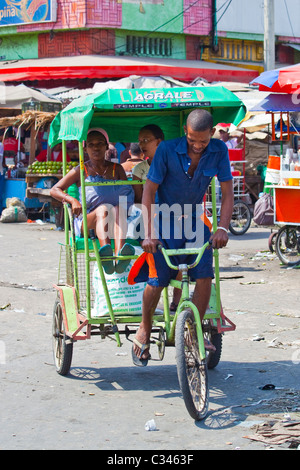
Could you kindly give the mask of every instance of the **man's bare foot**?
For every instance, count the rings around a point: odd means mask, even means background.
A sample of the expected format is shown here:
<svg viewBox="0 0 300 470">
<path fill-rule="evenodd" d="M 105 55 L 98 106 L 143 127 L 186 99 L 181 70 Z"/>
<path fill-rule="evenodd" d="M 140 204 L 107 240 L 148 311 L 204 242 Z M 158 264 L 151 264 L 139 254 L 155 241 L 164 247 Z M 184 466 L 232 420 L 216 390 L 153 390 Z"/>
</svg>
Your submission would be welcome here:
<svg viewBox="0 0 300 470">
<path fill-rule="evenodd" d="M 146 331 L 142 324 L 141 324 L 138 331 L 137 332 L 135 337 L 136 341 L 137 342 L 133 344 L 133 350 L 137 357 L 141 359 L 149 359 L 150 355 L 149 348 L 150 344 L 149 346 L 150 333 L 146 332 Z M 143 344 L 143 349 L 142 347 Z"/>
</svg>

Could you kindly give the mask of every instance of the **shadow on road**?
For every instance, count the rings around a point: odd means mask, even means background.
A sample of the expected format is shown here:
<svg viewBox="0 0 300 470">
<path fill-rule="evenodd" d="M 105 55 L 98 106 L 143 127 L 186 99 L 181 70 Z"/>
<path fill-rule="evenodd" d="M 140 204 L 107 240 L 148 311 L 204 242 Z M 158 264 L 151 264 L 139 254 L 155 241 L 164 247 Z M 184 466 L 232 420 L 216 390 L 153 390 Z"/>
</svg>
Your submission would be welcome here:
<svg viewBox="0 0 300 470">
<path fill-rule="evenodd" d="M 208 416 L 202 422 L 195 422 L 196 426 L 205 429 L 222 429 L 241 425 L 248 417 L 268 413 L 286 412 L 291 406 L 299 406 L 299 394 L 296 398 L 289 392 L 294 388 L 293 379 L 296 375 L 296 366 L 287 360 L 279 363 L 269 362 L 255 362 L 243 363 L 224 361 L 216 368 L 208 372 L 208 376 L 210 391 L 210 404 Z M 169 405 L 182 397 L 178 382 L 176 365 L 150 364 L 144 368 L 139 368 L 131 366 L 93 368 L 93 367 L 73 367 L 65 380 L 87 381 L 94 384 L 98 389 L 104 392 L 141 392 L 141 400 L 145 400 L 144 392 L 151 392 L 154 399 L 163 400 Z M 276 386 L 274 390 L 263 390 L 259 388 L 270 381 L 274 381 Z M 281 379 L 282 369 L 289 368 L 291 380 L 290 384 L 286 375 Z M 283 388 L 281 380 L 285 381 Z"/>
</svg>

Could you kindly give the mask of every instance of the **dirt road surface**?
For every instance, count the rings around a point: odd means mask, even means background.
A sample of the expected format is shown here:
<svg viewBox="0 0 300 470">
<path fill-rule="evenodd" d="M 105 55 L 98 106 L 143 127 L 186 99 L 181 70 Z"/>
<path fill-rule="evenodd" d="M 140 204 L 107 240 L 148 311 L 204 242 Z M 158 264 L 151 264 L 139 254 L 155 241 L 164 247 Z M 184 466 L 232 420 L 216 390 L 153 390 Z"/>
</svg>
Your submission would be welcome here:
<svg viewBox="0 0 300 470">
<path fill-rule="evenodd" d="M 262 425 L 271 425 L 300 420 L 299 365 L 300 361 L 299 308 L 300 269 L 291 269 L 281 265 L 276 256 L 268 251 L 268 237 L 271 229 L 254 227 L 241 237 L 230 236 L 229 246 L 220 251 L 221 298 L 225 313 L 236 325 L 236 330 L 224 335 L 221 363 L 213 370 L 209 371 L 210 403 L 208 416 L 202 422 L 194 422 L 187 413 L 178 384 L 174 348 L 167 348 L 164 360 L 160 363 L 156 350 L 152 350 L 153 359 L 146 368 L 134 367 L 131 360 L 131 343 L 125 339 L 122 348 L 117 348 L 114 341 L 97 337 L 75 344 L 71 370 L 68 376 L 62 377 L 56 373 L 53 362 L 51 333 L 53 304 L 57 295 L 52 286 L 58 277 L 59 243 L 64 243 L 64 232 L 56 231 L 53 224 L 1 224 L 0 229 L 1 262 L 0 283 L 0 391 L 0 449 L 95 449 L 115 452 L 128 449 L 139 454 L 142 450 L 157 451 L 173 451 L 224 450 L 287 449 L 298 446 L 292 436 L 278 445 L 268 437 L 263 441 L 259 430 Z M 145 422 L 155 419 L 157 431 L 145 431 Z M 276 386 L 270 390 L 261 389 L 268 384 Z"/>
</svg>

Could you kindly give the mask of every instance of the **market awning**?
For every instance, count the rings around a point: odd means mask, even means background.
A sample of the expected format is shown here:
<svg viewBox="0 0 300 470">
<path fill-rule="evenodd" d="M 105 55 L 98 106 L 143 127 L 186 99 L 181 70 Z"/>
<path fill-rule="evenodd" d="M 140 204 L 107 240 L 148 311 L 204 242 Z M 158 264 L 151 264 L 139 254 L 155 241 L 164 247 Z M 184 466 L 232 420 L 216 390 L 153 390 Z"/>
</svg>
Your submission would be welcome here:
<svg viewBox="0 0 300 470">
<path fill-rule="evenodd" d="M 247 113 L 243 121 L 239 124 L 238 129 L 247 129 L 248 132 L 254 132 L 262 129 L 269 125 L 271 125 L 273 120 L 276 122 L 280 119 L 281 113 L 292 112 L 299 112 L 299 107 L 297 95 L 284 94 L 263 92 L 257 91 L 249 94 L 250 98 L 249 103 L 243 99 L 243 93 L 237 93 L 238 97 L 243 100 L 247 107 Z M 259 100 L 258 98 L 260 94 L 263 99 Z M 251 99 L 251 94 L 253 94 L 253 99 Z M 247 105 L 252 103 L 252 106 Z"/>
<path fill-rule="evenodd" d="M 6 62 L 0 62 L 0 80 L 4 82 L 63 79 L 104 78 L 117 78 L 126 77 L 133 74 L 146 76 L 167 75 L 179 80 L 190 81 L 198 77 L 202 77 L 209 81 L 236 81 L 247 83 L 258 76 L 258 72 L 254 70 L 226 65 L 201 61 L 182 60 L 141 57 L 126 57 L 91 55 L 84 56 L 35 59 Z"/>
<path fill-rule="evenodd" d="M 291 47 L 292 48 L 300 52 L 300 44 L 296 44 L 288 43 L 287 44 L 283 44 L 283 46 Z"/>
<path fill-rule="evenodd" d="M 300 64 L 295 64 L 290 66 L 272 70 L 266 71 L 261 74 L 256 78 L 250 82 L 250 85 L 258 85 L 260 91 L 267 91 L 279 93 L 297 94 L 300 90 Z"/>
<path fill-rule="evenodd" d="M 39 91 L 28 87 L 23 84 L 20 84 L 16 86 L 6 86 L 4 85 L 0 86 L 1 99 L 0 104 L 0 108 L 20 109 L 22 108 L 22 104 L 32 102 L 38 102 L 50 104 L 62 104 L 59 100 L 52 97 L 47 96 Z"/>
<path fill-rule="evenodd" d="M 291 95 L 293 94 L 281 94 L 273 93 L 275 94 L 270 94 L 264 98 L 261 102 L 257 103 L 254 107 L 249 110 L 251 112 L 299 112 L 300 106 L 300 100 L 297 94 Z"/>
<path fill-rule="evenodd" d="M 27 130 L 34 126 L 35 131 L 39 131 L 40 129 L 49 125 L 53 120 L 56 117 L 57 113 L 53 112 L 48 112 L 32 111 L 28 110 L 23 113 L 16 116 L 7 116 L 0 119 L 0 128 L 6 128 L 11 126 L 19 128 L 21 127 Z"/>
<path fill-rule="evenodd" d="M 275 94 L 270 94 L 266 97 L 259 103 L 255 107 L 250 110 L 250 112 L 260 112 L 271 113 L 273 114 L 272 125 L 273 141 L 274 139 L 275 131 L 286 132 L 292 132 L 296 131 L 298 134 L 300 130 L 299 111 L 299 99 L 298 94 L 285 94 L 273 93 Z M 291 126 L 288 128 L 286 123 L 282 124 L 279 122 L 282 118 L 282 113 L 291 113 L 287 118 L 287 122 L 290 122 Z M 275 126 L 275 121 L 277 123 Z M 277 114 L 280 113 L 280 116 Z"/>
<path fill-rule="evenodd" d="M 79 98 L 73 101 L 56 116 L 51 125 L 49 137 L 49 144 L 53 146 L 61 140 L 85 140 L 89 128 L 98 127 L 105 128 L 111 141 L 135 142 L 139 131 L 142 126 L 150 123 L 159 125 L 165 134 L 165 138 L 174 138 L 181 134 L 185 116 L 193 109 L 200 108 L 207 109 L 213 116 L 214 124 L 221 122 L 231 122 L 236 125 L 244 118 L 246 109 L 241 100 L 233 93 L 222 87 L 200 87 L 143 89 L 109 89 L 99 93 Z"/>
</svg>

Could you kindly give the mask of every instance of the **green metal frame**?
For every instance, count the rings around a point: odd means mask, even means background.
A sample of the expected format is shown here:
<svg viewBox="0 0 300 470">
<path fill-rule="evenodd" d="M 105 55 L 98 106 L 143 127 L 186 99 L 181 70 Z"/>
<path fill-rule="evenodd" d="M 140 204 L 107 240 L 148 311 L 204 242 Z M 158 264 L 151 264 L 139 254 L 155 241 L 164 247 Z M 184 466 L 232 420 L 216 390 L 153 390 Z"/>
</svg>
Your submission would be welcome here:
<svg viewBox="0 0 300 470">
<path fill-rule="evenodd" d="M 86 183 L 84 173 L 84 156 L 83 143 L 78 141 L 79 151 L 80 179 L 81 183 L 84 244 L 84 249 L 78 249 L 73 228 L 71 209 L 64 205 L 65 235 L 65 246 L 71 246 L 73 269 L 74 286 L 55 286 L 59 292 L 62 304 L 67 334 L 74 340 L 87 339 L 91 337 L 91 325 L 109 325 L 115 337 L 116 342 L 119 348 L 122 344 L 117 324 L 139 324 L 142 319 L 141 314 L 135 315 L 114 313 L 99 252 L 99 247 L 95 236 L 88 232 L 85 187 L 93 185 L 93 183 Z M 181 265 L 182 281 L 170 280 L 170 286 L 182 289 L 182 296 L 175 315 L 170 315 L 168 295 L 168 288 L 163 289 L 163 296 L 164 310 L 163 314 L 155 314 L 153 320 L 153 326 L 157 328 L 163 328 L 166 334 L 166 344 L 175 345 L 175 331 L 177 318 L 184 309 L 189 308 L 193 311 L 197 330 L 199 349 L 201 359 L 205 359 L 205 352 L 201 321 L 197 308 L 189 299 L 189 283 L 188 272 L 189 266 Z M 109 314 L 95 319 L 91 314 L 90 269 L 91 262 L 96 262 L 97 264 L 107 303 Z M 219 257 L 218 250 L 214 249 L 215 282 L 213 286 L 210 304 L 211 308 L 205 315 L 204 320 L 216 320 L 220 321 L 222 312 L 219 277 Z M 80 305 L 77 256 L 80 253 L 84 253 L 85 259 L 86 287 L 86 311 L 84 315 Z M 199 249 L 167 250 L 161 249 L 168 265 L 173 269 L 179 269 L 170 262 L 170 256 L 177 254 L 198 254 L 194 265 L 198 263 L 209 244 L 208 242 Z M 215 179 L 211 181 L 212 193 L 213 232 L 217 227 L 217 217 L 216 202 Z M 142 184 L 137 181 L 116 181 L 118 182 L 96 183 L 94 185 L 119 184 Z M 62 141 L 63 159 L 63 175 L 66 175 L 66 142 Z M 139 256 L 113 256 L 113 260 L 124 259 L 135 259 Z M 87 327 L 87 333 L 83 334 L 83 327 Z M 235 329 L 234 325 L 230 322 L 232 326 L 226 329 Z M 89 237 L 92 243 L 92 250 L 90 245 Z"/>
</svg>

